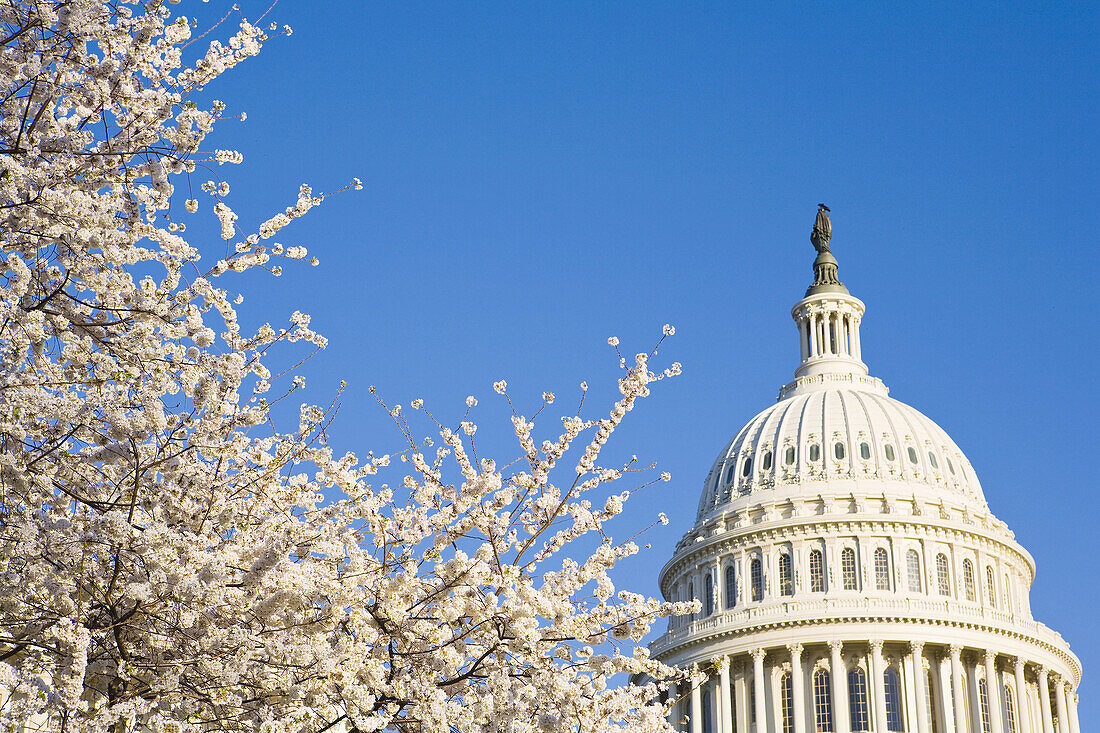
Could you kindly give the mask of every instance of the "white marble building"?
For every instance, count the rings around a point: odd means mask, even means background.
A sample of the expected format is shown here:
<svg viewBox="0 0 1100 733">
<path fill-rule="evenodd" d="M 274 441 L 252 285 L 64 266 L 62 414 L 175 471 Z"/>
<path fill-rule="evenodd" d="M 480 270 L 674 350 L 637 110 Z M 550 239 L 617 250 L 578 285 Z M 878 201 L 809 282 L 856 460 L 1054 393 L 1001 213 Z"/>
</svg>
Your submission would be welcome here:
<svg viewBox="0 0 1100 733">
<path fill-rule="evenodd" d="M 916 409 L 890 398 L 883 382 L 869 375 L 862 358 L 859 329 L 865 306 L 836 279 L 836 261 L 827 249 L 831 226 L 824 209 L 815 226 L 815 282 L 791 310 L 799 336 L 801 360 L 793 381 L 780 390 L 778 401 L 751 419 L 724 448 L 705 479 L 696 520 L 660 573 L 661 593 L 669 600 L 701 599 L 702 611 L 676 620 L 650 647 L 664 661 L 704 672 L 705 683 L 680 687 L 674 718 L 686 733 L 800 733 L 812 731 L 909 731 L 915 733 L 1079 733 L 1076 690 L 1083 670 L 1061 635 L 1033 619 L 1028 598 L 1036 564 L 1006 525 L 992 514 L 970 462 L 945 432 Z"/>
</svg>

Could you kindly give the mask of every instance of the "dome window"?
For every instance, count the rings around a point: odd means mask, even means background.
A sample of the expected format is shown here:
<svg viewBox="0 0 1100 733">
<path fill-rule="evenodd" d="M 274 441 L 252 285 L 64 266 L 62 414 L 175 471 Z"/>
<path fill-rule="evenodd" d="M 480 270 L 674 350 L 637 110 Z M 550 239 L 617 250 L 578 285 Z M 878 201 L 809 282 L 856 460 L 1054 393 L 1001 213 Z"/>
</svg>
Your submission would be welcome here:
<svg viewBox="0 0 1100 733">
<path fill-rule="evenodd" d="M 809 450 L 809 457 L 810 461 L 818 461 L 820 458 L 820 446 L 815 443 L 810 445 Z"/>
<path fill-rule="evenodd" d="M 770 450 L 764 453 L 762 462 L 762 466 L 763 470 L 770 470 L 772 466 L 772 453 Z"/>
<path fill-rule="evenodd" d="M 792 596 L 794 592 L 793 581 L 793 562 L 790 554 L 785 553 L 780 555 L 779 560 L 780 594 L 784 596 Z"/>
<path fill-rule="evenodd" d="M 743 465 L 742 474 L 743 477 L 749 477 L 751 473 L 752 469 L 752 457 L 746 459 Z"/>
<path fill-rule="evenodd" d="M 834 445 L 834 454 L 837 460 L 843 460 L 845 457 L 845 445 L 841 442 L 836 442 Z"/>
<path fill-rule="evenodd" d="M 795 446 L 788 446 L 785 452 L 785 465 L 792 465 L 795 460 Z"/>
<path fill-rule="evenodd" d="M 870 445 L 866 442 L 861 442 L 860 447 L 860 457 L 864 460 L 868 460 L 870 457 Z"/>
<path fill-rule="evenodd" d="M 734 478 L 736 468 L 736 464 L 734 463 L 729 466 L 727 471 L 726 478 L 726 483 L 731 483 Z"/>
<path fill-rule="evenodd" d="M 857 590 L 857 578 L 856 571 L 855 552 L 853 548 L 848 547 L 843 549 L 841 555 L 842 583 L 844 590 Z"/>
<path fill-rule="evenodd" d="M 876 590 L 890 591 L 890 574 L 888 554 L 886 550 L 880 547 L 875 550 L 873 555 L 876 581 Z"/>
<path fill-rule="evenodd" d="M 887 460 L 891 462 L 895 460 L 895 454 L 894 447 L 890 444 L 886 444 L 884 448 L 885 456 Z"/>
<path fill-rule="evenodd" d="M 911 463 L 915 465 L 918 463 L 918 459 L 916 450 L 911 446 L 907 448 L 908 457 Z"/>
<path fill-rule="evenodd" d="M 933 469 L 938 469 L 938 463 L 936 458 L 933 452 L 929 451 L 928 455 L 930 463 Z"/>
<path fill-rule="evenodd" d="M 950 458 L 949 457 L 945 457 L 949 471 L 950 471 L 951 475 L 955 475 L 955 470 L 952 462 Z"/>
<path fill-rule="evenodd" d="M 950 596 L 950 585 L 949 566 L 947 557 L 943 552 L 936 555 L 936 565 L 938 588 L 940 596 Z"/>
</svg>

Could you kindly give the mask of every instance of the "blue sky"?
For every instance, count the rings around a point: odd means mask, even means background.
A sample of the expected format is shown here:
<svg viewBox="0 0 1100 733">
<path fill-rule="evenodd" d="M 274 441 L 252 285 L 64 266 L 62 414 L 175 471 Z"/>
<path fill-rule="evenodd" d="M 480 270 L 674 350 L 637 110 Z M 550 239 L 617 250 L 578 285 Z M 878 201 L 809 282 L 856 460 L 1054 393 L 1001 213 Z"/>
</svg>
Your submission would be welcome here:
<svg viewBox="0 0 1100 733">
<path fill-rule="evenodd" d="M 297 308 L 310 312 L 331 346 L 304 367 L 312 400 L 327 402 L 342 378 L 350 382 L 334 432 L 343 448 L 389 450 L 397 443 L 366 387 L 376 384 L 393 403 L 423 397 L 443 414 L 460 415 L 467 393 L 482 398 L 485 442 L 511 429 L 492 406 L 491 382 L 505 377 L 514 396 L 534 406 L 543 390 L 558 392 L 564 413 L 583 378 L 594 384 L 592 402 L 609 405 L 616 365 L 605 338 L 617 334 L 629 353 L 650 347 L 667 321 L 678 327 L 661 358 L 683 362 L 685 375 L 659 388 L 630 418 L 614 449 L 657 462 L 674 477 L 628 504 L 622 534 L 665 511 L 672 523 L 647 534 L 653 550 L 623 567 L 620 584 L 655 594 L 655 572 L 690 525 L 705 474 L 723 444 L 791 378 L 799 353 L 789 309 L 810 281 L 810 229 L 818 201 L 830 204 L 841 279 L 868 305 L 862 335 L 864 360 L 898 397 L 942 425 L 972 460 L 994 513 L 1007 522 L 1039 565 L 1031 602 L 1036 617 L 1062 633 L 1086 666 L 1079 717 L 1100 720 L 1097 564 L 1097 381 L 1087 373 L 1095 363 L 1100 222 L 1100 7 L 1093 3 L 784 4 L 618 3 L 309 3 L 284 0 L 272 13 L 295 30 L 209 89 L 248 122 L 224 122 L 209 143 L 243 151 L 244 166 L 217 169 L 234 187 L 229 200 L 247 225 L 292 202 L 301 181 L 331 191 L 358 175 L 365 190 L 340 195 L 287 230 L 286 244 L 304 244 L 322 260 L 319 268 L 289 267 L 281 280 L 248 282 L 245 319 L 274 319 Z M 267 6 L 241 3 L 254 18 Z"/>
</svg>

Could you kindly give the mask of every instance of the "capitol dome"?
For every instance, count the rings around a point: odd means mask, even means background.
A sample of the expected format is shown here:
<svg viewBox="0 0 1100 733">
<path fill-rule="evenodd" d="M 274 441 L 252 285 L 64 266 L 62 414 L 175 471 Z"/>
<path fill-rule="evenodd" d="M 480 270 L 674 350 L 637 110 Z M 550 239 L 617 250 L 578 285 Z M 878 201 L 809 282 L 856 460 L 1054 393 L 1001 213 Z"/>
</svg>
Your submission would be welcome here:
<svg viewBox="0 0 1100 733">
<path fill-rule="evenodd" d="M 699 600 L 699 613 L 671 619 L 667 632 L 651 644 L 652 654 L 665 662 L 695 671 L 694 680 L 673 690 L 672 723 L 687 733 L 805 733 L 809 731 L 910 731 L 914 733 L 1079 733 L 1076 691 L 1083 669 L 1061 636 L 1032 617 L 1029 596 L 1036 569 L 1032 557 L 992 513 L 972 465 L 947 432 L 920 411 L 895 399 L 863 362 L 859 328 L 866 307 L 838 279 L 838 263 L 830 251 L 831 227 L 827 208 L 821 206 L 810 238 L 818 251 L 812 285 L 792 309 L 801 348 L 793 381 L 780 390 L 777 402 L 750 419 L 723 448 L 703 480 L 696 520 L 659 574 L 661 593 L 670 601 Z"/>
</svg>

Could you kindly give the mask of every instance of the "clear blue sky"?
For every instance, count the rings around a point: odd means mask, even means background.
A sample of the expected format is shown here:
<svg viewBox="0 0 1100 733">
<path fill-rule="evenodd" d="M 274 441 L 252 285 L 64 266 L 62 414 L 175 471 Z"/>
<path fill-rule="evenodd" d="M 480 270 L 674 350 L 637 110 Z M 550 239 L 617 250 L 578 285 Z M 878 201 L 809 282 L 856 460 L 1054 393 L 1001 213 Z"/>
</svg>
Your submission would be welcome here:
<svg viewBox="0 0 1100 733">
<path fill-rule="evenodd" d="M 328 350 L 305 366 L 311 399 L 327 402 L 342 377 L 350 382 L 334 432 L 342 448 L 389 450 L 397 444 L 366 390 L 374 383 L 395 403 L 423 396 L 443 414 L 460 414 L 465 394 L 479 395 L 486 443 L 502 428 L 489 385 L 502 377 L 529 406 L 548 388 L 571 405 L 580 379 L 606 387 L 615 371 L 605 338 L 617 334 L 631 353 L 651 346 L 665 321 L 679 329 L 662 355 L 683 362 L 686 375 L 663 386 L 631 417 L 616 449 L 658 461 L 675 478 L 632 503 L 620 532 L 666 511 L 672 524 L 648 534 L 654 549 L 619 575 L 622 584 L 655 594 L 655 572 L 692 521 L 703 478 L 722 445 L 790 379 L 799 354 L 789 309 L 808 284 L 813 253 L 807 237 L 818 201 L 831 205 L 841 278 L 866 304 L 862 352 L 874 375 L 948 431 L 975 465 L 993 511 L 1008 523 L 1039 565 L 1031 600 L 1035 616 L 1063 634 L 1085 665 L 1080 719 L 1100 720 L 1098 605 L 1098 390 L 1096 381 L 1100 218 L 1100 12 L 1096 3 L 757 4 L 753 9 L 729 3 L 312 3 L 284 0 L 272 12 L 295 31 L 209 89 L 249 120 L 224 123 L 210 143 L 243 151 L 244 166 L 218 169 L 234 185 L 230 201 L 247 225 L 292 202 L 303 180 L 327 191 L 360 176 L 366 189 L 342 195 L 287 230 L 286 244 L 305 244 L 322 260 L 319 268 L 290 267 L 282 280 L 250 282 L 244 316 L 273 318 L 300 307 L 331 340 Z M 253 18 L 267 5 L 242 2 Z"/>
</svg>

